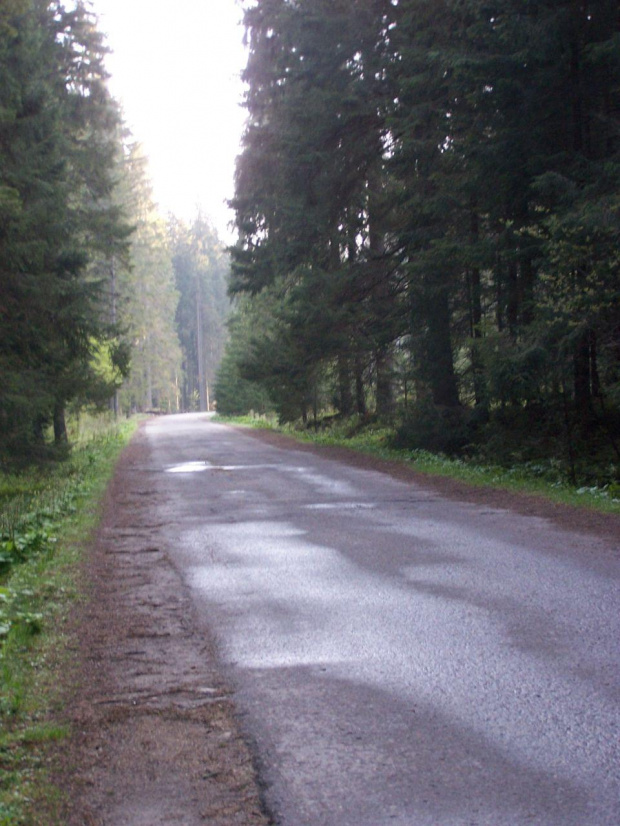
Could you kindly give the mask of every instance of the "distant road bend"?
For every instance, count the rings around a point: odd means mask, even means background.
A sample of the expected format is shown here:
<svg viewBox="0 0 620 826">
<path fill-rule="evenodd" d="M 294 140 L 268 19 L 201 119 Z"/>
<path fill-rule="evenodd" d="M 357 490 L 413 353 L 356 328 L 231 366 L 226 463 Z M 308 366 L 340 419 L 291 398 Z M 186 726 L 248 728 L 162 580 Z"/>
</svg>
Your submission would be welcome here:
<svg viewBox="0 0 620 826">
<path fill-rule="evenodd" d="M 620 819 L 619 707 L 620 569 L 618 546 L 610 539 L 560 530 L 549 521 L 497 508 L 451 501 L 430 489 L 290 447 L 277 447 L 196 414 L 158 418 L 146 426 L 150 460 L 134 472 L 150 475 L 165 549 L 187 584 L 200 621 L 215 637 L 245 733 L 255 749 L 268 807 L 281 826 L 522 826 L 618 826 Z"/>
</svg>

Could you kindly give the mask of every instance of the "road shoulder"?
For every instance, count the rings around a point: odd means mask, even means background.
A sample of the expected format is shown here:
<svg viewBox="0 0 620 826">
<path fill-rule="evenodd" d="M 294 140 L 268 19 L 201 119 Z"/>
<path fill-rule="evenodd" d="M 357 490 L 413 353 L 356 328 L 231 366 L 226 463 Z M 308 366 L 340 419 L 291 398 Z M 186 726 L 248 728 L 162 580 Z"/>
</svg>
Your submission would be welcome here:
<svg viewBox="0 0 620 826">
<path fill-rule="evenodd" d="M 148 462 L 149 447 L 142 431 L 123 454 L 108 492 L 101 527 L 84 563 L 85 598 L 75 617 L 77 677 L 67 696 L 67 714 L 73 735 L 63 746 L 56 781 L 67 797 L 62 822 L 68 826 L 160 826 L 181 822 L 184 826 L 207 823 L 217 826 L 265 826 L 269 821 L 264 814 L 252 758 L 238 728 L 230 692 L 217 671 L 213 645 L 197 621 L 181 579 L 173 567 L 153 519 L 154 508 L 147 482 L 134 468 Z"/>
</svg>

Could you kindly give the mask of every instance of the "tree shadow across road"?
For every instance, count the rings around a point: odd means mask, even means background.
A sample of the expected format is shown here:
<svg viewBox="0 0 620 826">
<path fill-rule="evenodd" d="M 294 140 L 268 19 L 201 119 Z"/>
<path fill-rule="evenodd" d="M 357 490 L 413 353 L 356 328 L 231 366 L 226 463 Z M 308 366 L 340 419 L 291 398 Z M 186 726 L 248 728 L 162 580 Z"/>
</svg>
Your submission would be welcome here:
<svg viewBox="0 0 620 826">
<path fill-rule="evenodd" d="M 266 777 L 267 801 L 275 811 L 276 821 L 299 826 L 376 826 L 383 823 L 423 826 L 508 826 L 528 824 L 551 826 L 613 826 L 617 813 L 596 807 L 595 792 L 564 778 L 557 767 L 528 764 L 511 753 L 511 742 L 497 743 L 441 712 L 430 703 L 404 701 L 385 691 L 338 677 L 338 666 L 323 665 L 294 668 L 267 669 L 253 673 L 258 689 L 260 715 L 254 720 L 244 719 L 255 737 L 257 728 L 263 745 L 263 765 L 271 765 Z M 277 706 L 271 701 L 278 696 Z"/>
</svg>

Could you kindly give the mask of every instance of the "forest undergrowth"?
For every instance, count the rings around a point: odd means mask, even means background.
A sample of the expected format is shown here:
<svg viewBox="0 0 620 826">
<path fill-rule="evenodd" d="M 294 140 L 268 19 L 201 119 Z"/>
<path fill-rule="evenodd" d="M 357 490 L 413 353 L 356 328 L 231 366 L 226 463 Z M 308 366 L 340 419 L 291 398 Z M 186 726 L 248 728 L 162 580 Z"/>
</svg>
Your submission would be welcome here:
<svg viewBox="0 0 620 826">
<path fill-rule="evenodd" d="M 71 672 L 71 638 L 68 621 L 72 607 L 80 597 L 79 561 L 99 518 L 101 500 L 121 452 L 136 427 L 135 419 L 121 423 L 83 416 L 73 424 L 73 450 L 64 462 L 14 473 L 0 472 L 0 826 L 38 823 L 35 813 L 41 800 L 53 808 L 56 792 L 48 781 L 47 745 L 67 737 L 68 731 L 61 722 L 62 688 Z"/>
</svg>

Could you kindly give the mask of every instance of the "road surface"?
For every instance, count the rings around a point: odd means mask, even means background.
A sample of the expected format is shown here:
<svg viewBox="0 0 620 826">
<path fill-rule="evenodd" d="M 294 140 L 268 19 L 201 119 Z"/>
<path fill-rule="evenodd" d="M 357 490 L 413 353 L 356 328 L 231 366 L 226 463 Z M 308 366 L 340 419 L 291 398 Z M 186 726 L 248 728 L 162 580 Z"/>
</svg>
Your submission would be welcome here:
<svg viewBox="0 0 620 826">
<path fill-rule="evenodd" d="M 429 489 L 293 448 L 281 449 L 197 414 L 156 419 L 146 426 L 151 458 L 139 471 L 151 480 L 168 553 L 186 583 L 201 622 L 215 635 L 220 662 L 231 685 L 244 732 L 254 748 L 268 808 L 276 823 L 286 826 L 518 826 L 522 824 L 616 826 L 620 823 L 619 700 L 619 553 L 614 541 L 561 531 L 548 521 L 496 508 L 452 501 Z"/>
</svg>

